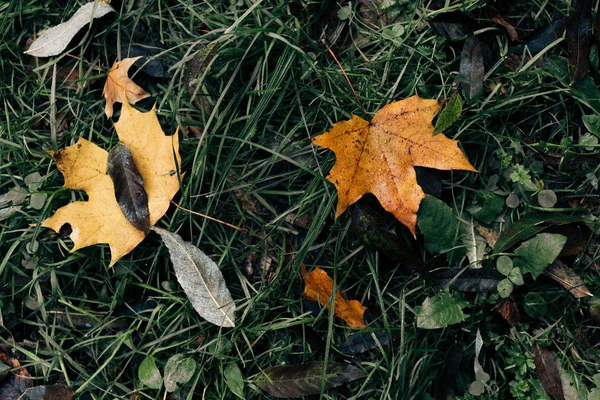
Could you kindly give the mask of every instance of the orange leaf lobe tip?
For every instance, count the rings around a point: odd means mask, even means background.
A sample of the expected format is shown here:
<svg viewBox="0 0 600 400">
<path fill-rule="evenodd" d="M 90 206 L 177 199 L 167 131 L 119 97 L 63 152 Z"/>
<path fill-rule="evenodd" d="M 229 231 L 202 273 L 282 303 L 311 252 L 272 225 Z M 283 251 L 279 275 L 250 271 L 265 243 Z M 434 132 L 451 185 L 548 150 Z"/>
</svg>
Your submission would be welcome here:
<svg viewBox="0 0 600 400">
<path fill-rule="evenodd" d="M 127 58 L 115 63 L 109 71 L 103 92 L 103 94 L 106 99 L 105 113 L 108 118 L 112 117 L 113 111 L 113 106 L 116 101 L 122 103 L 126 100 L 133 104 L 140 100 L 151 96 L 145 90 L 133 82 L 128 76 L 128 69 L 139 59 L 143 56 L 139 56 L 134 58 Z"/>
<path fill-rule="evenodd" d="M 333 293 L 333 282 L 326 272 L 317 266 L 314 270 L 304 276 L 305 284 L 305 288 L 302 296 L 310 300 L 318 302 L 320 305 L 325 306 L 329 309 L 331 305 L 330 299 Z M 361 328 L 366 327 L 364 320 L 364 313 L 367 308 L 361 305 L 359 301 L 355 300 L 347 300 L 341 295 L 340 290 L 337 290 L 335 295 L 334 314 L 338 317 L 343 319 L 350 327 Z"/>
<path fill-rule="evenodd" d="M 385 209 L 390 212 L 415 235 L 417 212 L 424 194 L 416 179 L 415 166 L 434 168 L 442 170 L 456 169 L 477 172 L 475 168 L 471 165 L 457 145 L 458 141 L 449 139 L 443 134 L 433 136 L 434 127 L 431 122 L 441 106 L 437 100 L 427 100 L 414 96 L 407 99 L 388 104 L 377 112 L 370 123 L 354 115 L 351 120 L 338 122 L 327 132 L 312 139 L 314 144 L 332 150 L 336 155 L 336 162 L 327 179 L 336 186 L 338 193 L 338 203 L 336 211 L 336 218 L 366 193 L 373 193 Z"/>
</svg>

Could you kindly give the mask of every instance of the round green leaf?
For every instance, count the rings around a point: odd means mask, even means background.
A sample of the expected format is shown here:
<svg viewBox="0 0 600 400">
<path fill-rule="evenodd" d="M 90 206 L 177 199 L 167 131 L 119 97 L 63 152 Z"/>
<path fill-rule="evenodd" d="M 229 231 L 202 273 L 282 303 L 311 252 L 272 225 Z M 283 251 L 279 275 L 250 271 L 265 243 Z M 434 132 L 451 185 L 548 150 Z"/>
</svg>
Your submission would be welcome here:
<svg viewBox="0 0 600 400">
<path fill-rule="evenodd" d="M 517 267 L 511 270 L 507 277 L 514 285 L 523 285 L 524 283 L 523 277 L 521 272 L 519 268 Z"/>
<path fill-rule="evenodd" d="M 514 266 L 513 267 L 513 262 L 511 258 L 507 256 L 499 256 L 497 260 L 496 267 L 497 265 L 497 270 L 502 274 L 506 276 L 510 275 L 509 274 L 512 270 Z"/>
<path fill-rule="evenodd" d="M 537 197 L 539 204 L 543 207 L 548 208 L 553 208 L 557 201 L 557 197 L 554 191 L 550 190 L 543 190 L 538 193 Z"/>
<path fill-rule="evenodd" d="M 162 386 L 163 380 L 161 376 L 160 372 L 157 367 L 155 360 L 153 356 L 147 356 L 140 365 L 138 369 L 138 376 L 142 384 L 153 389 L 159 390 Z"/>
<path fill-rule="evenodd" d="M 544 315 L 547 311 L 547 307 L 546 302 L 542 296 L 537 293 L 529 293 L 525 296 L 524 303 L 524 310 L 530 317 L 535 318 Z"/>
<path fill-rule="evenodd" d="M 497 289 L 502 298 L 508 298 L 512 292 L 514 287 L 513 283 L 507 278 L 499 282 L 497 286 Z"/>
</svg>

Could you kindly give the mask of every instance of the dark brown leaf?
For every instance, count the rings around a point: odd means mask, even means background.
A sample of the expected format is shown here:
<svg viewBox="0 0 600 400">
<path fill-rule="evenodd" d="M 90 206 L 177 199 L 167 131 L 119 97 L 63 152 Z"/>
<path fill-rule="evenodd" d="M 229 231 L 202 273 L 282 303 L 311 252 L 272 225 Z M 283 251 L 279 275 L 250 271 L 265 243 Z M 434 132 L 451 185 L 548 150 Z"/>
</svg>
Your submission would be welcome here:
<svg viewBox="0 0 600 400">
<path fill-rule="evenodd" d="M 119 143 L 110 152 L 108 156 L 108 164 L 107 169 L 114 185 L 117 202 L 126 219 L 137 229 L 146 233 L 148 232 L 150 224 L 150 218 L 148 206 L 148 198 L 143 184 L 143 180 L 134 162 L 131 151 L 126 145 Z"/>
<path fill-rule="evenodd" d="M 546 392 L 555 400 L 564 400 L 564 396 L 560 374 L 558 367 L 551 352 L 546 349 L 541 349 L 535 344 L 532 349 L 532 353 L 534 357 L 534 362 L 537 376 Z"/>
<path fill-rule="evenodd" d="M 460 83 L 467 99 L 472 102 L 480 97 L 483 92 L 484 68 L 484 64 L 482 48 L 480 43 L 476 36 L 471 35 L 465 42 L 462 50 L 460 64 Z"/>
<path fill-rule="evenodd" d="M 521 320 L 521 316 L 519 310 L 519 308 L 512 296 L 507 298 L 499 300 L 498 305 L 498 311 L 501 316 L 511 325 L 515 325 Z"/>
<path fill-rule="evenodd" d="M 259 387 L 270 395 L 277 398 L 294 398 L 321 393 L 323 369 L 325 365 L 323 361 L 318 361 L 292 366 L 278 366 L 265 368 L 259 376 L 254 381 Z M 349 364 L 334 362 L 328 362 L 324 385 L 325 390 L 336 387 L 348 382 L 365 377 L 366 373 L 360 369 Z"/>
<path fill-rule="evenodd" d="M 545 270 L 544 274 L 557 282 L 571 293 L 577 299 L 593 295 L 586 286 L 582 278 L 563 262 L 557 259 Z"/>
<path fill-rule="evenodd" d="M 463 346 L 459 343 L 452 345 L 445 356 L 443 366 L 437 377 L 434 389 L 434 396 L 436 400 L 444 400 L 454 398 L 455 392 L 454 387 L 460 368 L 463 356 Z"/>
<path fill-rule="evenodd" d="M 592 0 L 575 0 L 574 5 L 574 13 L 569 18 L 567 26 L 567 33 L 566 37 L 569 51 L 569 74 L 572 82 L 576 81 L 586 76 L 589 72 L 590 63 L 589 58 L 592 42 Z"/>
<path fill-rule="evenodd" d="M 345 355 L 360 354 L 375 348 L 379 345 L 386 346 L 391 342 L 390 337 L 387 332 L 367 332 L 363 333 L 350 334 L 343 343 L 339 346 L 339 351 Z M 393 336 L 392 340 L 396 338 Z"/>
<path fill-rule="evenodd" d="M 485 10 L 492 20 L 494 22 L 504 27 L 506 30 L 509 36 L 512 41 L 518 41 L 519 37 L 517 32 L 514 26 L 509 22 L 507 18 L 503 15 L 495 8 L 490 6 L 485 6 Z"/>
<path fill-rule="evenodd" d="M 451 288 L 455 290 L 467 292 L 495 292 L 498 282 L 506 278 L 494 268 L 469 269 L 465 270 L 461 268 L 453 268 L 451 269 L 441 270 L 430 273 L 428 281 L 444 287 L 451 281 L 453 281 Z"/>
</svg>

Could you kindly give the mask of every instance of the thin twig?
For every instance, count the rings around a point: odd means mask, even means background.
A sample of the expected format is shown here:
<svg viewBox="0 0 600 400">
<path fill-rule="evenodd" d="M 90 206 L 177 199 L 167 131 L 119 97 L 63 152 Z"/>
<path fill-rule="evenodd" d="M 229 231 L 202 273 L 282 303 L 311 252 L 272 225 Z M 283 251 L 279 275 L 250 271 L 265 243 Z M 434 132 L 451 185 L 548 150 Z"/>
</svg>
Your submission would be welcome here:
<svg viewBox="0 0 600 400">
<path fill-rule="evenodd" d="M 229 223 L 220 220 L 201 213 L 185 208 L 179 205 L 173 201 L 171 201 L 171 203 L 180 209 L 195 215 L 197 215 L 205 218 L 222 224 L 237 230 L 240 231 L 244 231 L 245 229 Z"/>
<path fill-rule="evenodd" d="M 341 70 L 351 89 L 353 94 L 362 110 L 364 115 L 366 119 L 370 121 L 370 118 L 368 114 L 362 104 L 350 80 L 341 64 L 333 52 L 331 48 L 327 44 L 325 39 L 322 39 L 322 42 L 337 64 Z"/>
</svg>

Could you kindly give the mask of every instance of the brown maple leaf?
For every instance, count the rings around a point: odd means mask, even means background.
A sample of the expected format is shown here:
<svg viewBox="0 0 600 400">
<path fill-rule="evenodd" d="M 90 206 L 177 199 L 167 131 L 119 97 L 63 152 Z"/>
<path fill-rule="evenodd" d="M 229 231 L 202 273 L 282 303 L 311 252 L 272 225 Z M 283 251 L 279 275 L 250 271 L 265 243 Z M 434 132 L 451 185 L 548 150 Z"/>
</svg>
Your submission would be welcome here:
<svg viewBox="0 0 600 400">
<path fill-rule="evenodd" d="M 366 193 L 373 193 L 385 209 L 390 212 L 414 234 L 419 205 L 425 194 L 417 183 L 414 165 L 445 170 L 454 169 L 476 171 L 457 146 L 457 141 L 449 139 L 442 134 L 432 135 L 434 128 L 431 121 L 440 108 L 440 104 L 435 100 L 426 100 L 416 96 L 407 99 L 389 104 L 378 111 L 370 123 L 355 115 L 348 121 L 337 122 L 328 132 L 313 138 L 313 144 L 330 149 L 336 154 L 336 163 L 326 178 L 335 185 L 338 191 L 338 199 L 336 218 L 344 212 L 348 206 L 359 200 Z"/>
<path fill-rule="evenodd" d="M 109 71 L 103 92 L 103 95 L 106 99 L 105 113 L 108 118 L 112 117 L 113 111 L 113 106 L 115 102 L 123 102 L 125 94 L 130 104 L 134 104 L 140 100 L 151 96 L 146 91 L 132 81 L 128 76 L 128 70 L 141 56 L 133 58 L 127 58 L 119 62 L 116 62 Z"/>
<path fill-rule="evenodd" d="M 145 237 L 145 233 L 137 229 L 126 219 L 117 202 L 113 183 L 107 172 L 108 153 L 93 143 L 81 138 L 76 144 L 55 152 L 50 152 L 65 178 L 65 187 L 76 190 L 84 190 L 88 196 L 88 200 L 71 203 L 57 210 L 55 214 L 44 221 L 43 226 L 50 228 L 57 232 L 67 223 L 73 228 L 70 237 L 74 244 L 72 251 L 98 243 L 108 243 L 111 250 L 111 266 L 124 255 L 134 249 Z M 154 107 L 150 112 L 143 113 L 131 107 L 125 98 L 119 121 L 114 125 L 120 141 L 130 148 L 136 166 L 143 179 L 143 185 L 148 197 L 148 206 L 151 226 L 155 224 L 166 212 L 174 195 L 179 189 L 179 181 L 176 171 L 180 162 L 178 136 L 177 132 L 172 136 L 166 136 L 161 128 Z"/>
<path fill-rule="evenodd" d="M 331 304 L 330 300 L 333 292 L 333 281 L 323 269 L 317 267 L 307 275 L 304 266 L 302 266 L 305 283 L 305 288 L 302 296 L 310 300 L 315 301 L 330 310 Z M 354 327 L 362 328 L 366 327 L 363 317 L 367 308 L 361 305 L 360 301 L 354 300 L 346 300 L 341 294 L 339 289 L 335 293 L 334 314 L 338 317 L 344 319 L 349 326 Z"/>
</svg>

